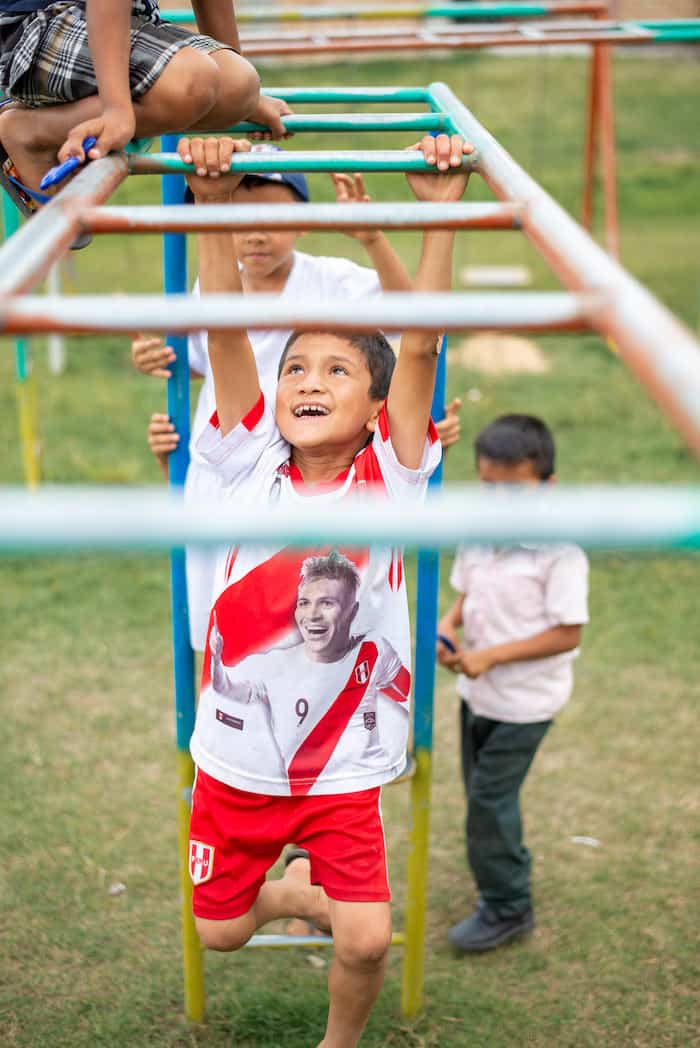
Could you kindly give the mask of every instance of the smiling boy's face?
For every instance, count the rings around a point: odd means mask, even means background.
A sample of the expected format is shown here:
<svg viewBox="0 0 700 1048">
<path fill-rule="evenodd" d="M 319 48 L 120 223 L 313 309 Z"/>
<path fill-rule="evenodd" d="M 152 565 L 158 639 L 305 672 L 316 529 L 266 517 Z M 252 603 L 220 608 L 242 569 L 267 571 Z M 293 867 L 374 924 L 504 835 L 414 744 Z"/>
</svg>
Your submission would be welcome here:
<svg viewBox="0 0 700 1048">
<path fill-rule="evenodd" d="M 313 661 L 329 663 L 343 658 L 350 646 L 350 628 L 358 609 L 354 589 L 341 579 L 321 578 L 312 579 L 302 582 L 298 590 L 295 619 L 303 640 L 307 656 Z"/>
<path fill-rule="evenodd" d="M 306 333 L 298 337 L 289 350 L 282 366 L 277 388 L 276 407 L 276 420 L 282 436 L 293 447 L 309 450 L 319 448 L 359 450 L 375 426 L 383 401 L 370 397 L 372 379 L 367 359 L 360 349 L 340 336 L 321 333 Z"/>
<path fill-rule="evenodd" d="M 233 235 L 237 256 L 245 272 L 254 279 L 268 279 L 275 276 L 286 277 L 291 269 L 293 262 L 293 253 L 299 233 L 295 232 L 257 231 L 251 231 Z M 248 184 L 244 181 L 237 187 L 232 198 L 234 203 L 253 205 L 302 203 L 291 188 L 282 183 L 261 181 Z"/>
</svg>

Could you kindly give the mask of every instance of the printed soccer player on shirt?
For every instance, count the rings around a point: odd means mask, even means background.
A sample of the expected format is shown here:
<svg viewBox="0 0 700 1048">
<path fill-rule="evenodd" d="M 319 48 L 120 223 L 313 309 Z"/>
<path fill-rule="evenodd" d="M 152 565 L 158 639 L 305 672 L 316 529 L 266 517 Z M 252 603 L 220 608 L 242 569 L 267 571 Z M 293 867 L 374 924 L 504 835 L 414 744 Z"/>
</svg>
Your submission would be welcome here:
<svg viewBox="0 0 700 1048">
<path fill-rule="evenodd" d="M 411 676 L 389 641 L 371 630 L 354 637 L 351 631 L 359 606 L 360 572 L 350 559 L 335 551 L 327 556 L 308 557 L 302 564 L 294 617 L 301 641 L 296 647 L 257 653 L 230 671 L 221 661 L 223 642 L 214 618 L 210 635 L 211 677 L 213 690 L 230 703 L 255 704 L 262 713 L 270 739 L 294 796 L 310 792 L 322 771 L 331 776 L 334 760 L 348 769 L 348 764 L 367 769 L 384 767 L 388 758 L 380 739 L 380 698 L 385 695 L 406 719 Z M 245 718 L 232 716 L 230 709 L 217 711 L 217 718 L 243 730 Z M 310 672 L 309 662 L 329 664 L 328 673 Z M 264 679 L 255 679 L 256 670 L 264 671 Z"/>
</svg>

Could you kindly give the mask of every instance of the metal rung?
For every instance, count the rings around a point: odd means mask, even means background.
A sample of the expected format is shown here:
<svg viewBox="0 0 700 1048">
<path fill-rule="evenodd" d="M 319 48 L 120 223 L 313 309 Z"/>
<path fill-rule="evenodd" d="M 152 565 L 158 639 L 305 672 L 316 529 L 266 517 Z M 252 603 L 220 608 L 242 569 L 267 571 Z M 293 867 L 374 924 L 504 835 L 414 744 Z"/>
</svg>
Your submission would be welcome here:
<svg viewBox="0 0 700 1048">
<path fill-rule="evenodd" d="M 294 947 L 315 949 L 332 947 L 334 945 L 332 937 L 324 935 L 297 936 L 281 934 L 256 934 L 245 944 L 247 948 L 259 948 L 263 947 L 276 948 L 287 948 Z M 404 932 L 393 932 L 390 946 L 403 946 L 405 942 Z"/>
<path fill-rule="evenodd" d="M 333 331 L 337 332 L 418 330 L 436 332 L 492 329 L 515 331 L 574 331 L 591 329 L 589 318 L 600 311 L 607 301 L 602 295 L 558 292 L 486 292 L 472 293 L 445 292 L 439 293 L 384 293 L 359 302 L 333 299 L 316 302 L 289 302 L 276 295 L 203 294 L 197 299 L 188 294 L 168 295 L 21 296 L 0 298 L 0 332 L 15 333 L 60 331 L 81 333 L 96 332 L 133 332 L 145 329 L 175 333 L 198 331 L 262 330 Z"/>
<path fill-rule="evenodd" d="M 184 232 L 270 230 L 306 230 L 317 229 L 346 230 L 356 228 L 403 230 L 432 228 L 519 229 L 523 206 L 510 204 L 476 203 L 437 204 L 423 203 L 405 203 L 297 204 L 272 205 L 220 204 L 191 206 L 187 205 L 102 207 L 91 209 L 81 216 L 83 226 L 93 232 L 105 233 Z"/>
</svg>

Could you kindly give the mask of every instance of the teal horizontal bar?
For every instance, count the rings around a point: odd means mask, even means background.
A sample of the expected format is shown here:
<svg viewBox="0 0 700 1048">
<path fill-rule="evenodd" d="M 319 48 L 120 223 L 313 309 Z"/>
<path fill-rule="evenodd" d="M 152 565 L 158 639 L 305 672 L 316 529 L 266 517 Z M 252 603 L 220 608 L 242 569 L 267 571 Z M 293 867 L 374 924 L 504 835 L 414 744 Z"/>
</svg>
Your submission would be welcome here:
<svg viewBox="0 0 700 1048">
<path fill-rule="evenodd" d="M 442 131 L 447 129 L 449 125 L 446 117 L 441 112 L 431 113 L 403 113 L 315 114 L 289 115 L 282 118 L 286 130 L 292 132 L 336 132 L 359 131 L 391 132 L 410 131 Z M 266 130 L 264 125 L 244 121 L 227 129 L 229 133 L 246 134 L 253 132 Z"/>
<path fill-rule="evenodd" d="M 292 104 L 321 103 L 404 103 L 408 104 L 427 103 L 430 99 L 430 92 L 424 87 L 357 87 L 353 88 L 299 87 L 265 87 L 263 94 L 282 99 Z"/>
<path fill-rule="evenodd" d="M 320 5 L 314 7 L 306 6 L 296 8 L 271 6 L 237 11 L 237 19 L 239 23 L 329 21 L 341 19 L 346 20 L 371 20 L 445 18 L 474 21 L 485 18 L 524 17 L 544 16 L 556 13 L 556 3 L 488 3 L 457 3 L 445 5 L 398 4 L 369 6 L 351 5 L 336 7 Z M 171 10 L 160 12 L 163 19 L 176 24 L 190 24 L 195 22 L 193 11 Z"/>
<path fill-rule="evenodd" d="M 638 27 L 653 32 L 654 42 L 672 42 L 695 41 L 700 40 L 700 20 L 674 20 L 672 21 L 650 21 L 627 23 L 632 28 Z"/>
<path fill-rule="evenodd" d="M 308 546 L 330 542 L 358 547 L 400 545 L 413 549 L 452 549 L 463 543 L 511 544 L 515 542 L 544 543 L 576 542 L 590 549 L 700 549 L 700 488 L 603 486 L 575 488 L 542 485 L 534 489 L 484 489 L 479 486 L 449 487 L 420 503 L 365 496 L 350 497 L 324 507 L 323 514 L 304 504 L 262 506 L 233 500 L 211 498 L 185 503 L 181 494 L 158 488 L 44 488 L 29 492 L 23 488 L 0 488 L 0 553 L 95 550 L 165 549 L 190 545 L 214 547 L 245 543 Z"/>
<path fill-rule="evenodd" d="M 435 172 L 435 166 L 427 164 L 422 153 L 405 150 L 387 150 L 383 151 L 313 151 L 236 153 L 232 158 L 231 171 L 249 173 L 290 171 L 317 172 Z M 184 163 L 176 153 L 154 153 L 145 155 L 129 155 L 129 170 L 131 174 L 174 173 L 189 173 L 194 171 L 193 166 Z M 473 169 L 478 161 L 475 153 L 463 158 L 463 169 Z"/>
</svg>

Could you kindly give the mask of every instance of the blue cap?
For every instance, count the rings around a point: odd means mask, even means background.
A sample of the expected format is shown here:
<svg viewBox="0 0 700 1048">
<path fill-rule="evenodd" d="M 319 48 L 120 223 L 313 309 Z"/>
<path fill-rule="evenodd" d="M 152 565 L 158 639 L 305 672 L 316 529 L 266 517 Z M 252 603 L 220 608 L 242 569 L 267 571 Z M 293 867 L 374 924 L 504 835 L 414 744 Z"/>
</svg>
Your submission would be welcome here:
<svg viewBox="0 0 700 1048">
<path fill-rule="evenodd" d="M 259 179 L 287 185 L 302 202 L 309 202 L 310 198 L 307 180 L 302 172 L 258 172 L 246 174 L 243 178 Z M 251 152 L 279 152 L 281 148 L 273 144 L 265 142 L 252 145 Z M 194 203 L 194 197 L 191 190 L 187 186 L 184 197 L 184 203 Z"/>
</svg>

